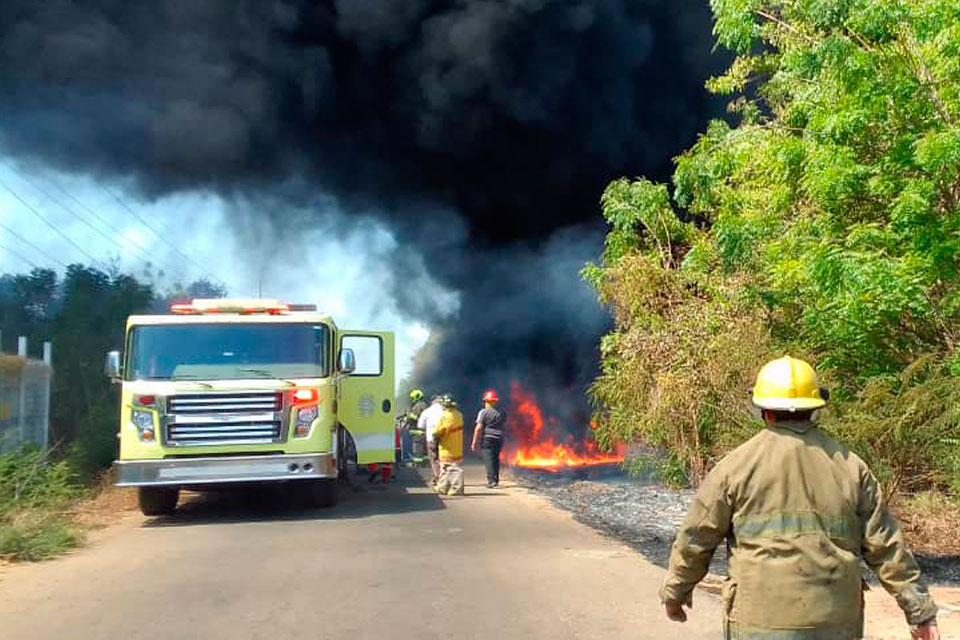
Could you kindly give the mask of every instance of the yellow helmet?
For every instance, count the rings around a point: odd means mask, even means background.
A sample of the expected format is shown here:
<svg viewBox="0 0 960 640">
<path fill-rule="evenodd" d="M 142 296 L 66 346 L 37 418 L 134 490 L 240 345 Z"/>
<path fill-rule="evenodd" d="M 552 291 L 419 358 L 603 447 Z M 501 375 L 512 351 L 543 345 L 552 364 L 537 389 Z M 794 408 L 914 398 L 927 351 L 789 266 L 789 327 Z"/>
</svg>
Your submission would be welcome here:
<svg viewBox="0 0 960 640">
<path fill-rule="evenodd" d="M 826 402 L 819 388 L 816 373 L 812 366 L 805 361 L 787 356 L 768 362 L 758 373 L 756 383 L 753 389 L 753 403 L 760 408 L 781 411 L 804 411 L 824 407 Z"/>
<path fill-rule="evenodd" d="M 415 401 L 423 398 L 424 396 L 423 392 L 419 389 L 413 389 L 409 395 L 411 399 Z"/>
</svg>

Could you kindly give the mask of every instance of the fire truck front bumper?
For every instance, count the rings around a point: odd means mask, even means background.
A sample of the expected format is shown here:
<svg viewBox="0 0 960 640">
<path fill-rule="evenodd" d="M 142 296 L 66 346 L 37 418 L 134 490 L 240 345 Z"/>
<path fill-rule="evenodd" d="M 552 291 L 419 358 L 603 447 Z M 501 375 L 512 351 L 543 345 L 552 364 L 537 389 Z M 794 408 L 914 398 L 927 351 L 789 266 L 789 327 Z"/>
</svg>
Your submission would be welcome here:
<svg viewBox="0 0 960 640">
<path fill-rule="evenodd" d="M 165 459 L 157 460 L 114 461 L 115 485 L 122 486 L 200 485 L 211 484 L 280 481 L 332 478 L 337 478 L 337 466 L 332 453 L 315 454 L 248 456 L 227 456 Z"/>
</svg>

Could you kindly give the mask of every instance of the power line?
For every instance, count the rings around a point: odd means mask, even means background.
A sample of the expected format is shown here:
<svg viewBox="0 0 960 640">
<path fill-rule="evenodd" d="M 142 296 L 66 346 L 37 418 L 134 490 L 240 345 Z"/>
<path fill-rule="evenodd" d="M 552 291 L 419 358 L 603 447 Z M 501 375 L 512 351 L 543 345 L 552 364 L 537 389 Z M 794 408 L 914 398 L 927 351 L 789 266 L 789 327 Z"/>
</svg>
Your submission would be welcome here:
<svg viewBox="0 0 960 640">
<path fill-rule="evenodd" d="M 113 245 L 117 242 L 83 217 L 78 214 L 51 195 L 32 179 L 28 176 L 8 164 L 8 168 L 14 172 L 40 192 L 47 198 L 52 201 L 74 217 L 84 223 L 89 228 L 104 238 Z"/>
<path fill-rule="evenodd" d="M 82 222 L 89 228 L 108 241 L 112 247 L 119 242 L 105 233 L 99 228 L 90 223 L 87 219 L 57 198 L 52 195 L 33 179 L 9 163 L 4 163 L 7 167 L 68 213 Z M 60 191 L 74 202 L 87 210 L 92 216 L 119 236 L 123 237 L 123 232 L 101 217 L 62 187 L 49 180 L 46 182 Z M 148 254 L 146 249 L 136 243 L 130 242 L 135 246 L 139 247 L 139 252 L 143 258 L 150 262 L 155 260 Z"/>
<path fill-rule="evenodd" d="M 35 269 L 40 269 L 41 267 L 33 261 L 14 250 L 0 243 L 0 250 L 5 251 L 33 267 Z"/>
<path fill-rule="evenodd" d="M 12 195 L 38 218 L 72 246 L 91 261 L 95 265 L 101 262 L 94 257 L 55 226 L 44 217 L 33 207 L 27 202 L 14 190 L 0 179 L 0 185 Z"/>
<path fill-rule="evenodd" d="M 76 197 L 63 187 L 54 181 L 47 177 L 45 182 L 63 194 L 77 205 L 82 208 L 102 224 L 121 237 L 124 235 L 124 231 L 114 225 L 106 219 L 101 216 L 91 207 Z M 129 239 L 125 238 L 125 242 L 128 242 L 136 247 L 149 257 L 149 250 L 145 247 L 133 239 Z"/>
<path fill-rule="evenodd" d="M 225 281 L 209 271 L 179 249 L 172 243 L 159 231 L 133 210 L 126 202 L 113 192 L 102 182 L 95 180 L 98 186 L 136 219 L 155 235 L 160 241 L 172 248 L 175 253 L 198 269 L 202 276 L 213 282 L 224 283 Z M 60 186 L 48 181 L 60 191 L 66 194 L 69 198 L 88 211 L 96 218 L 119 234 L 123 233 L 98 215 L 89 207 L 67 192 Z M 70 144 L 79 151 L 82 147 L 74 141 L 64 140 L 65 143 Z M 139 243 L 131 242 L 142 250 L 149 256 L 149 251 Z M 178 269 L 181 276 L 189 274 L 178 264 Z"/>
<path fill-rule="evenodd" d="M 101 182 L 98 182 L 99 186 L 118 203 L 122 207 L 132 215 L 149 230 L 160 240 L 172 249 L 177 254 L 200 270 L 200 273 L 211 279 L 211 280 L 224 281 L 205 269 L 205 268 L 179 249 L 176 245 L 168 240 L 164 234 L 148 222 L 128 205 L 128 204 Z"/>
<path fill-rule="evenodd" d="M 69 266 L 66 263 L 59 259 L 51 255 L 38 247 L 12 229 L 3 223 L 0 223 L 0 228 L 2 228 L 25 244 L 33 249 L 48 259 L 66 268 Z"/>
</svg>

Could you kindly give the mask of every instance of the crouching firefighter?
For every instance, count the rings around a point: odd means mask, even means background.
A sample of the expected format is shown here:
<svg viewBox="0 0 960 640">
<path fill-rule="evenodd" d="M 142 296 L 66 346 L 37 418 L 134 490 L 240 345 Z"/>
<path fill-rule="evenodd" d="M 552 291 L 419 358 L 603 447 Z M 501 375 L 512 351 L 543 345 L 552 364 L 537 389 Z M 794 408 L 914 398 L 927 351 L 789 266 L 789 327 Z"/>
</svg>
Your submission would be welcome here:
<svg viewBox="0 0 960 640">
<path fill-rule="evenodd" d="M 692 606 L 692 590 L 705 575 L 716 547 L 726 539 L 730 551 L 729 575 L 722 588 L 726 640 L 856 640 L 863 637 L 863 587 L 860 566 L 861 557 L 902 609 L 915 639 L 937 640 L 936 608 L 921 578 L 919 567 L 904 542 L 899 525 L 888 512 L 878 482 L 862 460 L 827 435 L 811 420 L 812 412 L 826 405 L 826 393 L 818 388 L 815 370 L 802 360 L 786 357 L 768 363 L 760 370 L 753 392 L 753 403 L 761 409 L 766 428 L 721 460 L 703 481 L 678 532 L 660 595 L 670 620 L 686 622 L 684 605 Z"/>
</svg>

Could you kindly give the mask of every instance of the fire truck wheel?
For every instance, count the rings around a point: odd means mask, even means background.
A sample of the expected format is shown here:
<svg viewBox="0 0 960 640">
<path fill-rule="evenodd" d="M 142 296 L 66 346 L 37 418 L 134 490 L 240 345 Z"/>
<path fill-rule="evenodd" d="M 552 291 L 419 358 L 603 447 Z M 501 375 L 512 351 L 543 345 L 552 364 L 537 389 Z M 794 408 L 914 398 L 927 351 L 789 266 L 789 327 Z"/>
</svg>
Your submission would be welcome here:
<svg viewBox="0 0 960 640">
<path fill-rule="evenodd" d="M 179 496 L 179 489 L 166 487 L 138 487 L 138 500 L 140 509 L 144 516 L 160 516 L 173 514 L 176 508 Z"/>
<path fill-rule="evenodd" d="M 318 479 L 301 481 L 301 488 L 303 492 L 304 505 L 308 508 L 329 508 L 335 506 L 338 501 L 338 488 L 336 480 L 330 479 Z"/>
</svg>

